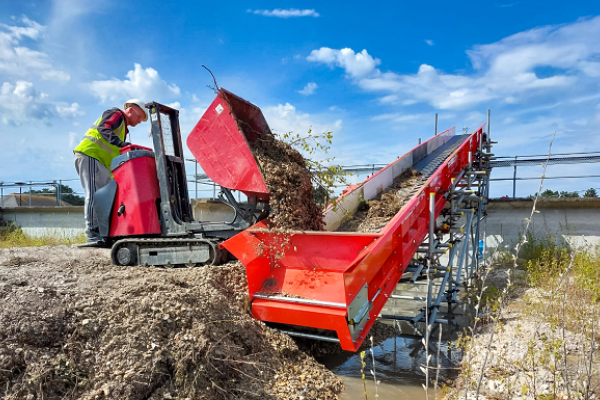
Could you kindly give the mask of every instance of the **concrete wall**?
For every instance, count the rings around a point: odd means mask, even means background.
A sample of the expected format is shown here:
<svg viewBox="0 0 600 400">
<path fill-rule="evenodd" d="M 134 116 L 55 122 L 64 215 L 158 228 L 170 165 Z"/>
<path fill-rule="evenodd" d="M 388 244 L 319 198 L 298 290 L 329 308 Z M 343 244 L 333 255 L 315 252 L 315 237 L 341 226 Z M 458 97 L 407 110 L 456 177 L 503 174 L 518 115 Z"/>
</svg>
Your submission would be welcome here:
<svg viewBox="0 0 600 400">
<path fill-rule="evenodd" d="M 62 237 L 73 237 L 85 233 L 85 225 L 83 213 L 83 207 L 21 207 L 17 208 L 4 208 L 0 209 L 0 218 L 8 223 L 12 222 L 21 227 L 24 233 L 33 237 L 51 236 Z"/>
<path fill-rule="evenodd" d="M 61 207 L 56 206 L 52 207 L 10 207 L 0 208 L 0 227 L 3 221 L 7 223 L 14 223 L 21 228 L 25 234 L 34 237 L 52 236 L 61 237 L 74 237 L 85 233 L 85 226 L 83 206 L 75 206 Z M 207 199 L 193 199 L 192 204 L 194 216 L 197 220 L 221 222 L 221 221 L 230 222 L 234 219 L 235 214 L 232 208 L 218 201 Z"/>
<path fill-rule="evenodd" d="M 563 239 L 573 246 L 600 246 L 600 199 L 593 199 L 586 201 L 576 199 L 560 201 L 544 201 L 537 204 L 539 212 L 534 214 L 530 228 L 535 237 L 540 238 L 551 236 Z M 20 208 L 0 208 L 0 218 L 7 222 L 15 222 L 26 234 L 36 237 L 47 235 L 66 237 L 72 237 L 85 233 L 85 225 L 83 215 L 83 207 L 24 207 Z M 525 219 L 530 217 L 533 201 L 504 201 L 489 203 L 488 216 L 480 228 L 485 231 L 487 255 L 491 254 L 499 246 L 515 247 L 520 235 L 524 233 L 526 223 Z M 197 202 L 194 208 L 201 208 Z M 197 215 L 199 210 L 195 209 Z"/>
<path fill-rule="evenodd" d="M 563 240 L 573 247 L 595 247 L 600 245 L 600 199 L 567 199 L 559 200 L 538 202 L 536 208 L 539 212 L 533 214 L 530 226 L 530 230 L 535 238 L 541 238 L 554 237 L 555 242 Z M 485 229 L 486 241 L 486 249 L 490 255 L 498 246 L 508 246 L 513 248 L 519 240 L 519 236 L 525 232 L 526 218 L 530 218 L 533 205 L 533 201 L 507 201 L 489 203 L 487 218 L 481 228 Z"/>
</svg>

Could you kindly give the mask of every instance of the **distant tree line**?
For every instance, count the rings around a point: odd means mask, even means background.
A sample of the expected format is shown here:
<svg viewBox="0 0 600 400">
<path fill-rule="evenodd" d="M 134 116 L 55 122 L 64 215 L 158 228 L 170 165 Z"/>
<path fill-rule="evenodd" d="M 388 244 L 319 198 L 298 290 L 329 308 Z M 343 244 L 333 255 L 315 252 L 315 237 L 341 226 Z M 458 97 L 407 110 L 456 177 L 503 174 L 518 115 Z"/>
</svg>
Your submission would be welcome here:
<svg viewBox="0 0 600 400">
<path fill-rule="evenodd" d="M 75 206 L 84 206 L 84 197 L 77 195 L 72 188 L 66 185 L 59 184 L 61 192 L 61 200 Z M 56 188 L 54 187 L 52 188 L 45 188 L 41 190 L 32 190 L 31 193 L 34 194 L 51 194 L 56 196 Z"/>
<path fill-rule="evenodd" d="M 597 198 L 598 196 L 597 192 L 595 188 L 588 188 L 585 192 L 581 197 L 578 191 L 571 192 L 563 191 L 553 191 L 548 189 L 540 193 L 540 197 L 545 198 L 578 198 L 582 197 L 586 198 Z M 536 197 L 533 195 L 528 196 L 531 198 Z"/>
</svg>

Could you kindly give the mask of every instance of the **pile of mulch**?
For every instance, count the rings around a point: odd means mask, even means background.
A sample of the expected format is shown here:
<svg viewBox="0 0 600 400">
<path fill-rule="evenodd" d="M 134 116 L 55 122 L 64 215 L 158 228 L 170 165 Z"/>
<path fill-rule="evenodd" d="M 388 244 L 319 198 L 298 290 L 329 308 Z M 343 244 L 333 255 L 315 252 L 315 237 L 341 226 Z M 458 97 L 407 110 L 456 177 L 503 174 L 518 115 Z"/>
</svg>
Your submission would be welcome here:
<svg viewBox="0 0 600 400">
<path fill-rule="evenodd" d="M 409 169 L 394 179 L 393 183 L 377 195 L 374 199 L 361 202 L 355 214 L 340 226 L 336 231 L 357 232 L 379 232 L 400 210 L 410 199 L 415 194 L 417 190 L 426 180 L 418 170 Z"/>
<path fill-rule="evenodd" d="M 111 265 L 108 250 L 54 246 L 0 251 L 0 396 L 4 399 L 262 399 L 335 399 L 343 387 L 340 380 L 300 349 L 292 339 L 248 315 L 245 301 L 247 290 L 245 269 L 237 262 L 215 267 L 170 270 L 150 267 L 119 267 Z"/>
<path fill-rule="evenodd" d="M 308 169 L 303 156 L 289 144 L 281 141 L 270 134 L 262 134 L 259 139 L 249 144 L 256 159 L 270 194 L 271 220 L 277 227 L 287 230 L 318 231 L 323 229 L 323 221 L 322 208 L 314 202 L 314 189 L 312 183 L 312 174 Z"/>
</svg>

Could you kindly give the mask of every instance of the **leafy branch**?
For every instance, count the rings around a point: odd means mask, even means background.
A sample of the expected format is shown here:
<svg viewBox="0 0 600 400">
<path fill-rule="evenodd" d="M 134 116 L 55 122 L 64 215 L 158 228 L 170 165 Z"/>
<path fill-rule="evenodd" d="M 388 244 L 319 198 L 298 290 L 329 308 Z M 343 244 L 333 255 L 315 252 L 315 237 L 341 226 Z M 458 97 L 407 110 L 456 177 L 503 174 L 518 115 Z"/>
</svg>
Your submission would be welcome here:
<svg viewBox="0 0 600 400">
<path fill-rule="evenodd" d="M 317 195 L 324 194 L 326 199 L 318 198 L 316 202 L 328 203 L 330 198 L 334 198 L 335 188 L 339 186 L 347 186 L 350 184 L 347 179 L 352 173 L 344 171 L 340 165 L 331 165 L 336 157 L 331 157 L 319 158 L 320 155 L 328 154 L 331 148 L 333 141 L 333 131 L 327 131 L 317 135 L 310 128 L 306 135 L 290 132 L 277 135 L 279 139 L 287 143 L 302 152 L 305 159 L 308 170 L 313 174 L 313 180 L 317 188 Z"/>
</svg>

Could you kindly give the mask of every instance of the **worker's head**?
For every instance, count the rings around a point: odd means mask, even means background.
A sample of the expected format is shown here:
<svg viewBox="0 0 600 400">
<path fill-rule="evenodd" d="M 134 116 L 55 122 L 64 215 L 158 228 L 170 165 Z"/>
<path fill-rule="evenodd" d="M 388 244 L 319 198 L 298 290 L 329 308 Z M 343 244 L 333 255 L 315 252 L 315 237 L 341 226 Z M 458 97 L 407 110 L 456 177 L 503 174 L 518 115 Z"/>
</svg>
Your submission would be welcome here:
<svg viewBox="0 0 600 400">
<path fill-rule="evenodd" d="M 133 99 L 126 102 L 124 106 L 125 109 L 124 112 L 126 116 L 128 125 L 134 127 L 141 122 L 145 122 L 148 118 L 146 111 L 144 109 L 144 104 L 141 100 L 137 99 Z"/>
</svg>

